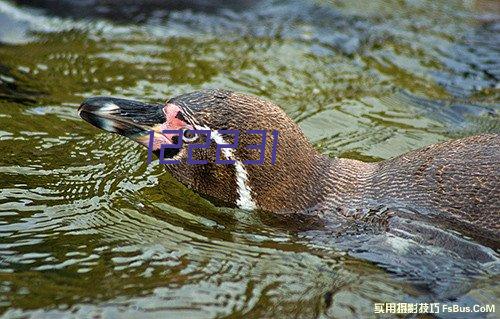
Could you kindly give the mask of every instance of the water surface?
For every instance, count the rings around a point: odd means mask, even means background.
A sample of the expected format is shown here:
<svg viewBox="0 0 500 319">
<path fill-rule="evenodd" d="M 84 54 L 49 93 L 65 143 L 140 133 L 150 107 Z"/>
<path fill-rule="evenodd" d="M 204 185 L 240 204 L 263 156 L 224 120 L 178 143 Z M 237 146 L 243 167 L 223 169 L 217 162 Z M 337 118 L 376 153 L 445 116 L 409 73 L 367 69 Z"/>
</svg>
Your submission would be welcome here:
<svg viewBox="0 0 500 319">
<path fill-rule="evenodd" d="M 499 295 L 498 270 L 469 260 L 450 261 L 426 249 L 419 274 L 403 274 L 351 252 L 348 247 L 285 227 L 256 213 L 216 207 L 177 183 L 159 164 L 146 165 L 147 151 L 125 138 L 97 130 L 80 119 L 75 111 L 83 98 L 94 95 L 110 95 L 156 102 L 197 89 L 221 87 L 254 94 L 276 101 L 299 125 L 322 153 L 374 162 L 429 144 L 475 133 L 500 131 L 498 120 L 481 112 L 463 113 L 449 109 L 450 105 L 494 106 L 499 100 L 500 56 L 500 13 L 496 1 L 214 1 L 174 1 L 168 6 L 161 1 L 61 1 L 0 1 L 0 238 L 0 313 L 6 318 L 104 317 L 109 318 L 317 317 L 372 318 L 374 302 L 455 302 L 463 305 L 497 303 Z M 417 108 L 391 97 L 400 90 L 431 101 L 446 101 Z M 404 241 L 393 247 L 410 250 Z M 456 314 L 438 316 L 456 318 Z"/>
</svg>

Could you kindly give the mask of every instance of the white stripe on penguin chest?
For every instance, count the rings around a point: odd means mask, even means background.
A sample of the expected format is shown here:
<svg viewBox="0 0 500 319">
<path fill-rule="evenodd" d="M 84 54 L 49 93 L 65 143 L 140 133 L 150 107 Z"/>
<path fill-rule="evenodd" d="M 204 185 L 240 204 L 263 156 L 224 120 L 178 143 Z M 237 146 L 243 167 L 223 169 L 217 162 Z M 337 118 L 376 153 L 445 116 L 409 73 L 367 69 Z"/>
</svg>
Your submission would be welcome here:
<svg viewBox="0 0 500 319">
<path fill-rule="evenodd" d="M 248 173 L 245 167 L 242 162 L 235 157 L 234 153 L 234 149 L 228 148 L 222 148 L 222 152 L 224 156 L 227 160 L 235 160 L 235 175 L 237 188 L 238 198 L 236 201 L 236 205 L 241 209 L 250 210 L 256 209 L 257 207 L 256 203 L 252 200 L 252 191 L 248 183 Z M 197 129 L 210 130 L 212 139 L 218 144 L 228 144 L 220 134 L 216 131 L 204 126 L 197 126 Z"/>
</svg>

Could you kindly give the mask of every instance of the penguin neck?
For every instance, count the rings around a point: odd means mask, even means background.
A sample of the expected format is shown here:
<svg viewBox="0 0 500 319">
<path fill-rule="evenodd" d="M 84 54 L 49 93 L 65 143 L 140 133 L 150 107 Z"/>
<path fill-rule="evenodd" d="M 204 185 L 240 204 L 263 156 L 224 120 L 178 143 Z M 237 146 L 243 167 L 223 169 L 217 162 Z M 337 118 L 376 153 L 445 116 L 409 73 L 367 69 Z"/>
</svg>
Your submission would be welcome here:
<svg viewBox="0 0 500 319">
<path fill-rule="evenodd" d="M 251 192 L 253 201 L 255 202 L 257 207 L 265 211 L 281 213 L 290 213 L 304 210 L 309 208 L 315 206 L 324 199 L 327 193 L 328 180 L 332 166 L 332 160 L 327 157 L 320 154 L 306 141 L 305 142 L 294 140 L 294 145 L 290 147 L 284 139 L 280 149 L 278 149 L 277 160 L 274 165 L 267 163 L 263 165 L 250 165 L 244 166 L 248 173 L 248 185 Z"/>
<path fill-rule="evenodd" d="M 323 209 L 344 208 L 361 204 L 364 199 L 366 189 L 369 183 L 371 174 L 375 168 L 375 164 L 348 159 L 330 158 L 320 154 L 312 147 L 306 152 L 288 152 L 284 159 L 273 166 L 268 165 L 248 167 L 248 184 L 252 190 L 253 198 L 259 208 L 276 213 L 291 213 Z"/>
</svg>

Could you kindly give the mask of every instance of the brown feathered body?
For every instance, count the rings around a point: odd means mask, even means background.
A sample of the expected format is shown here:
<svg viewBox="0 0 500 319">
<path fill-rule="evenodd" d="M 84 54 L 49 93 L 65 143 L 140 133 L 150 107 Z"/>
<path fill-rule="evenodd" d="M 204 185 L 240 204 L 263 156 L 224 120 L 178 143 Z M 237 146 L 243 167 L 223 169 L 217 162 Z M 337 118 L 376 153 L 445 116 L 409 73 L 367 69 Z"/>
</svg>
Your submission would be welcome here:
<svg viewBox="0 0 500 319">
<path fill-rule="evenodd" d="M 242 180 L 237 166 L 215 164 L 216 143 L 205 149 L 198 148 L 192 152 L 192 159 L 209 160 L 207 165 L 191 165 L 186 162 L 188 142 L 176 156 L 180 159 L 180 164 L 166 166 L 175 178 L 202 195 L 227 205 L 237 205 L 242 196 L 242 184 L 257 207 L 265 211 L 286 215 L 303 213 L 320 215 L 327 219 L 347 221 L 361 219 L 370 220 L 370 212 L 376 212 L 377 220 L 388 221 L 394 216 L 405 216 L 408 220 L 419 219 L 498 243 L 500 212 L 500 138 L 498 134 L 484 134 L 432 145 L 377 163 L 367 163 L 349 159 L 329 158 L 320 154 L 305 137 L 298 125 L 291 120 L 283 110 L 274 104 L 258 97 L 224 90 L 208 90 L 190 93 L 173 98 L 164 106 L 138 106 L 137 102 L 106 98 L 89 99 L 81 105 L 81 115 L 95 125 L 132 138 L 144 144 L 137 135 L 144 130 L 143 125 L 159 122 L 157 126 L 151 126 L 156 130 L 177 124 L 176 128 L 195 127 L 204 127 L 210 130 L 240 130 L 238 147 L 234 151 L 234 160 L 257 159 L 260 153 L 248 146 L 261 143 L 261 137 L 254 134 L 245 134 L 246 130 L 279 131 L 276 162 L 271 164 L 271 154 L 274 137 L 268 136 L 265 152 L 265 161 L 263 165 L 245 165 L 245 176 Z M 225 135 L 226 143 L 234 143 L 234 138 Z M 202 138 L 195 143 L 204 143 Z M 142 119 L 149 118 L 149 122 Z"/>
</svg>

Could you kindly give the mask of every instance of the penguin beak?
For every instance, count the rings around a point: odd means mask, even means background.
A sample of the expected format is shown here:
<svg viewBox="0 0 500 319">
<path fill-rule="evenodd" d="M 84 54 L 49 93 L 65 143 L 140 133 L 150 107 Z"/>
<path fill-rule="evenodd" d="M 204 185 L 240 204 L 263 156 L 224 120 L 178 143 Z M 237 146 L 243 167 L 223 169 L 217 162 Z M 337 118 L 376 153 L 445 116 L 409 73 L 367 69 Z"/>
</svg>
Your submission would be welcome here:
<svg viewBox="0 0 500 319">
<path fill-rule="evenodd" d="M 166 119 L 163 109 L 163 105 L 149 104 L 136 101 L 109 97 L 92 97 L 83 101 L 78 110 L 80 117 L 91 124 L 106 131 L 119 134 L 134 140 L 147 147 L 148 134 L 149 130 L 158 131 Z"/>
</svg>

